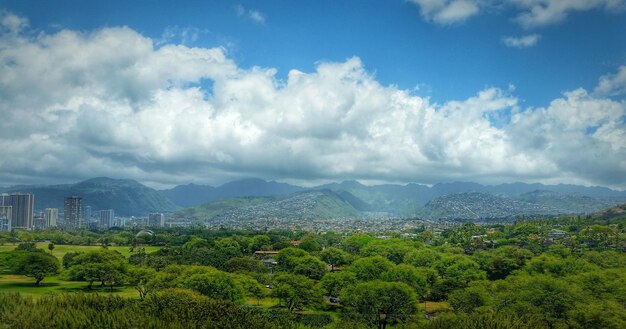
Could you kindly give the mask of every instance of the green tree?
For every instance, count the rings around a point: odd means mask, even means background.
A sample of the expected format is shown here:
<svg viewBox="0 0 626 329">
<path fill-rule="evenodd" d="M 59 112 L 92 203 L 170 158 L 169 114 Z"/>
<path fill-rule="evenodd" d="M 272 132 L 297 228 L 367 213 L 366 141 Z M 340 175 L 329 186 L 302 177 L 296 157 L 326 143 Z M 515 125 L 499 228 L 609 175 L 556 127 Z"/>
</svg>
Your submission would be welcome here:
<svg viewBox="0 0 626 329">
<path fill-rule="evenodd" d="M 35 278 L 35 285 L 40 285 L 40 282 L 47 276 L 57 274 L 59 270 L 59 263 L 57 258 L 51 255 L 41 252 L 28 252 L 25 257 L 22 257 L 21 260 L 13 270 L 14 274 L 20 274 Z"/>
<path fill-rule="evenodd" d="M 386 258 L 397 264 L 402 262 L 407 254 L 415 249 L 415 242 L 404 239 L 377 239 L 368 243 L 366 246 L 362 247 L 360 253 L 364 256 L 373 256 L 378 255 Z"/>
<path fill-rule="evenodd" d="M 313 252 L 320 251 L 321 249 L 321 244 L 317 241 L 317 237 L 312 235 L 305 235 L 302 239 L 298 247 L 301 249 L 305 250 L 308 252 Z"/>
<path fill-rule="evenodd" d="M 347 263 L 349 255 L 342 250 L 334 247 L 328 247 L 323 250 L 320 254 L 320 258 L 331 266 L 331 271 L 335 271 L 334 270 L 336 266 L 343 265 Z"/>
<path fill-rule="evenodd" d="M 256 259 L 249 257 L 234 257 L 225 262 L 225 267 L 226 271 L 231 272 L 249 272 L 264 273 L 268 272 L 268 268 L 260 261 Z"/>
<path fill-rule="evenodd" d="M 448 293 L 457 289 L 461 289 L 467 287 L 470 282 L 482 280 L 486 279 L 486 272 L 480 269 L 480 267 L 477 263 L 467 256 L 461 255 L 445 256 L 434 265 L 440 276 L 440 280 L 431 288 L 431 297 L 437 300 L 441 300 L 446 298 Z"/>
<path fill-rule="evenodd" d="M 48 245 L 48 250 L 50 251 L 50 255 L 52 255 L 52 253 L 55 248 L 55 244 L 51 242 Z"/>
<path fill-rule="evenodd" d="M 436 262 L 441 259 L 441 254 L 434 250 L 429 248 L 422 248 L 408 253 L 405 255 L 404 262 L 408 264 L 412 265 L 416 267 L 430 267 Z"/>
<path fill-rule="evenodd" d="M 489 279 L 494 280 L 503 279 L 515 270 L 521 269 L 526 263 L 530 259 L 534 256 L 533 253 L 528 250 L 513 246 L 504 246 L 502 247 L 488 251 L 480 251 L 474 254 L 472 258 L 479 264 L 481 269 L 487 272 Z"/>
<path fill-rule="evenodd" d="M 125 257 L 118 252 L 103 248 L 98 250 L 91 251 L 79 254 L 73 257 L 71 261 L 72 265 L 67 272 L 67 276 L 72 280 L 85 281 L 89 282 L 88 287 L 90 290 L 94 281 L 100 281 L 103 288 L 107 282 L 111 284 L 111 289 L 113 283 L 120 282 L 127 269 L 127 261 Z"/>
<path fill-rule="evenodd" d="M 80 252 L 79 252 L 72 251 L 68 252 L 63 256 L 62 261 L 63 268 L 67 269 L 73 265 L 74 263 L 73 261 L 74 257 L 79 256 L 77 255 L 83 254 Z"/>
<path fill-rule="evenodd" d="M 270 248 L 271 246 L 271 240 L 269 236 L 265 235 L 255 235 L 252 239 L 250 246 L 251 252 L 257 251 L 260 250 L 266 250 Z"/>
<path fill-rule="evenodd" d="M 351 235 L 344 240 L 341 244 L 342 248 L 348 252 L 354 254 L 358 254 L 362 248 L 370 242 L 375 240 L 375 238 L 369 235 L 361 233 L 357 233 Z"/>
<path fill-rule="evenodd" d="M 401 264 L 391 268 L 391 269 L 386 272 L 382 274 L 382 280 L 392 282 L 402 282 L 412 287 L 418 296 L 424 297 L 428 291 L 428 285 L 426 276 L 421 272 L 414 267 L 410 265 L 405 264 Z"/>
<path fill-rule="evenodd" d="M 264 287 L 257 280 L 250 276 L 242 274 L 238 274 L 233 276 L 236 284 L 242 287 L 245 296 L 253 297 L 258 301 L 262 298 L 266 296 L 266 292 Z"/>
<path fill-rule="evenodd" d="M 362 281 L 367 281 L 376 280 L 381 278 L 382 274 L 388 271 L 396 265 L 389 260 L 381 256 L 374 256 L 372 257 L 367 257 L 358 259 L 353 262 L 347 269 L 355 273 L 358 279 Z"/>
<path fill-rule="evenodd" d="M 156 271 L 150 268 L 142 267 L 130 267 L 128 271 L 128 278 L 129 282 L 133 287 L 139 294 L 140 300 L 143 300 L 152 289 L 154 286 L 150 284 L 150 281 L 154 279 L 156 275 Z"/>
<path fill-rule="evenodd" d="M 228 300 L 234 302 L 242 302 L 244 293 L 242 287 L 237 284 L 229 274 L 217 270 L 215 273 L 207 274 L 195 274 L 191 276 L 183 281 L 183 286 L 196 291 L 210 298 L 218 300 Z"/>
<path fill-rule="evenodd" d="M 338 297 L 343 289 L 353 285 L 357 283 L 357 278 L 355 273 L 348 271 L 341 271 L 337 272 L 332 272 L 325 275 L 320 282 L 321 287 L 323 288 L 326 295 Z"/>
<path fill-rule="evenodd" d="M 332 231 L 328 231 L 320 236 L 320 240 L 321 244 L 327 247 L 337 246 L 341 243 L 342 239 L 341 235 L 337 233 Z"/>
<path fill-rule="evenodd" d="M 291 274 L 287 273 L 279 273 L 274 278 L 273 283 L 272 296 L 278 298 L 281 304 L 291 311 L 315 305 L 321 303 L 322 299 L 322 291 L 315 285 L 314 281 L 302 275 Z"/>
<path fill-rule="evenodd" d="M 347 288 L 342 291 L 340 301 L 346 306 L 362 316 L 367 321 L 375 325 L 380 329 L 386 328 L 389 323 L 399 322 L 407 320 L 417 312 L 417 301 L 414 290 L 404 283 L 398 282 L 389 282 L 374 281 L 370 282 L 364 282 Z"/>
<path fill-rule="evenodd" d="M 292 273 L 303 275 L 311 279 L 319 280 L 325 275 L 327 271 L 327 267 L 325 263 L 320 260 L 316 257 L 310 256 L 306 256 L 298 259 L 296 263 L 297 263 Z"/>
<path fill-rule="evenodd" d="M 475 286 L 471 286 L 465 289 L 457 290 L 453 292 L 449 295 L 448 301 L 455 311 L 460 312 L 468 313 L 469 314 L 474 312 L 477 308 L 482 307 L 488 305 L 490 299 L 488 291 L 481 285 L 477 285 Z"/>
<path fill-rule="evenodd" d="M 32 242 L 25 242 L 17 245 L 17 247 L 13 250 L 20 251 L 37 251 L 41 250 L 36 247 L 36 243 Z"/>
<path fill-rule="evenodd" d="M 292 271 L 296 267 L 298 263 L 298 259 L 306 256 L 309 254 L 305 250 L 293 247 L 289 247 L 281 250 L 275 257 L 276 262 L 278 263 L 278 267 L 282 270 L 287 271 Z"/>
</svg>

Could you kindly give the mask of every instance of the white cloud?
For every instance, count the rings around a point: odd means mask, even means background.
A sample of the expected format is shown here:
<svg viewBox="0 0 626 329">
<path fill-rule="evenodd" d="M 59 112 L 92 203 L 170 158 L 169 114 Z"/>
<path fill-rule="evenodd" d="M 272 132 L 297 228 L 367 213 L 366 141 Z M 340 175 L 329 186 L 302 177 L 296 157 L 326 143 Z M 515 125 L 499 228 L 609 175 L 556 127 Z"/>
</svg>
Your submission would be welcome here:
<svg viewBox="0 0 626 329">
<path fill-rule="evenodd" d="M 196 42 L 202 34 L 208 33 L 208 30 L 201 29 L 194 27 L 190 27 L 168 26 L 164 30 L 160 39 L 153 41 L 157 45 L 161 45 L 171 43 L 179 43 L 185 45 L 191 44 Z"/>
<path fill-rule="evenodd" d="M 621 66 L 616 74 L 608 74 L 601 77 L 597 86 L 594 91 L 597 94 L 601 96 L 614 96 L 626 94 L 626 66 Z"/>
<path fill-rule="evenodd" d="M 474 0 L 408 0 L 420 7 L 421 14 L 426 20 L 445 25 L 445 24 L 449 24 L 461 22 L 474 15 L 475 15 L 480 11 L 479 2 Z"/>
<path fill-rule="evenodd" d="M 128 28 L 107 28 L 88 33 L 65 30 L 52 34 L 23 34 L 5 33 L 0 36 L 0 135 L 0 181 L 10 184 L 99 176 L 128 177 L 160 183 L 212 182 L 247 176 L 304 181 L 351 178 L 382 181 L 413 181 L 431 183 L 447 180 L 472 180 L 481 182 L 528 181 L 571 182 L 626 187 L 625 103 L 580 90 L 571 91 L 544 108 L 522 110 L 511 90 L 488 88 L 465 100 L 454 100 L 438 105 L 393 86 L 382 85 L 364 67 L 357 56 L 340 63 L 321 62 L 313 72 L 290 71 L 286 81 L 278 79 L 274 68 L 243 69 L 233 62 L 223 48 L 194 48 L 168 43 L 155 48 L 154 41 Z M 210 91 L 202 88 L 204 79 L 212 81 Z M 501 121 L 497 126 L 492 123 L 495 116 Z"/>
<path fill-rule="evenodd" d="M 249 16 L 251 20 L 259 24 L 264 24 L 265 22 L 265 17 L 262 13 L 257 10 L 250 10 L 249 12 Z"/>
<path fill-rule="evenodd" d="M 250 20 L 255 23 L 260 25 L 264 25 L 266 21 L 266 18 L 264 14 L 258 10 L 254 9 L 246 9 L 243 5 L 239 4 L 234 7 L 234 8 L 236 15 L 241 18 L 245 18 Z"/>
<path fill-rule="evenodd" d="M 536 45 L 540 38 L 540 35 L 536 34 L 530 34 L 532 35 L 527 35 L 519 37 L 509 37 L 511 36 L 503 37 L 502 40 L 503 44 L 508 47 L 517 48 L 527 48 Z"/>
<path fill-rule="evenodd" d="M 506 13 L 511 11 L 501 9 L 511 8 L 517 22 L 525 28 L 535 28 L 559 23 L 565 20 L 570 13 L 600 9 L 610 13 L 619 13 L 626 10 L 626 0 L 509 0 L 502 2 L 491 0 L 407 0 L 419 7 L 422 17 L 427 21 L 445 25 L 462 22 L 482 11 L 496 13 Z"/>
<path fill-rule="evenodd" d="M 17 16 L 9 12 L 0 9 L 0 32 L 4 33 L 6 32 L 14 34 L 21 31 L 29 26 L 29 22 L 26 18 Z"/>
<path fill-rule="evenodd" d="M 586 11 L 594 9 L 603 9 L 609 12 L 618 12 L 624 10 L 626 6 L 626 0 L 510 0 L 520 11 L 516 19 L 524 27 L 529 28 L 549 25 L 561 22 L 566 19 L 570 12 L 581 11 Z"/>
</svg>

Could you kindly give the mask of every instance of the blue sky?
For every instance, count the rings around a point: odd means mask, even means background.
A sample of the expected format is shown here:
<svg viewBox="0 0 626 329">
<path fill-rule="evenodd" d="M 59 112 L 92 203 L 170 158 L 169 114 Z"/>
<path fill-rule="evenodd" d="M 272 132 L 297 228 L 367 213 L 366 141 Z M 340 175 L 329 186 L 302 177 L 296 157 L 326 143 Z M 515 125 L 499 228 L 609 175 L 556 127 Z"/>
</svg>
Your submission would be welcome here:
<svg viewBox="0 0 626 329">
<path fill-rule="evenodd" d="M 28 166 L 0 162 L 6 184 L 60 181 L 87 178 L 92 175 L 125 175 L 162 187 L 184 182 L 213 183 L 250 176 L 303 183 L 348 179 L 377 182 L 423 182 L 471 180 L 487 183 L 521 181 L 626 187 L 626 153 L 624 119 L 626 80 L 626 0 L 513 0 L 501 2 L 488 0 L 230 1 L 39 1 L 0 1 L 3 24 L 2 50 L 11 78 L 0 82 L 0 95 L 11 95 L 3 110 L 11 114 L 4 125 L 15 127 L 28 111 L 37 111 L 37 119 L 57 123 L 66 116 L 77 125 L 68 131 L 26 134 L 20 145 L 42 147 L 49 151 L 27 156 L 23 150 L 14 151 Z M 154 144 L 155 138 L 140 128 L 138 140 L 146 140 L 145 146 L 123 140 L 130 135 L 118 125 L 111 125 L 107 136 L 92 136 L 82 129 L 95 120 L 95 112 L 139 125 L 161 124 L 171 134 Z M 192 105 L 209 129 L 215 133 L 189 137 L 189 153 L 172 151 L 170 144 L 179 146 L 184 122 L 151 121 L 136 114 L 158 108 L 151 119 L 177 114 Z M 42 74 L 58 64 L 60 72 L 49 83 L 72 86 L 63 92 L 37 98 L 42 103 L 24 102 L 29 92 L 18 75 Z M 97 65 L 103 61 L 114 70 L 130 60 L 133 68 L 149 66 L 155 84 L 117 73 L 104 76 L 115 83 L 103 84 Z M 214 55 L 221 66 L 211 69 L 196 62 L 180 63 L 182 70 L 207 72 L 196 75 L 166 70 L 184 54 L 201 59 Z M 255 143 L 277 145 L 272 160 L 247 148 Z M 100 89 L 129 96 L 120 96 L 129 109 L 123 110 L 106 95 L 86 92 Z M 290 77 L 293 69 L 311 80 L 305 89 Z M 181 98 L 179 103 L 160 104 L 158 94 L 178 92 L 167 99 Z M 77 136 L 88 142 L 68 149 L 61 146 Z M 238 135 L 216 133 L 225 125 L 243 131 Z M 119 40 L 119 49 L 105 48 L 111 38 Z M 67 63 L 59 56 L 69 49 L 75 49 Z M 192 93 L 197 87 L 205 103 L 197 103 Z M 336 103 L 310 102 L 310 94 Z M 335 122 L 314 122 L 309 118 L 333 117 Z M 83 52 L 78 45 L 99 49 L 100 53 Z M 296 113 L 283 108 L 287 104 L 300 104 Z M 363 101 L 379 105 L 374 109 L 359 107 Z M 394 145 L 385 154 L 377 144 Z M 27 125 L 36 131 L 44 124 L 33 122 Z M 17 139 L 5 132 L 0 142 Z M 208 156 L 194 156 L 194 150 L 203 150 Z M 263 95 L 251 97 L 257 90 L 269 90 Z M 260 114 L 248 108 L 260 103 Z M 134 49 L 134 44 L 148 42 L 144 48 Z M 39 46 L 36 55 L 26 45 Z M 407 123 L 399 127 L 393 116 Z M 268 126 L 268 118 L 282 124 Z M 72 159 L 73 166 L 67 166 L 63 159 Z M 159 61 L 143 62 L 152 55 Z M 189 55 L 192 48 L 204 52 Z M 451 136 L 446 128 L 460 132 Z M 184 47 L 167 52 L 170 46 Z M 602 152 L 613 153 L 601 159 Z M 396 136 L 384 131 L 399 131 Z"/>
<path fill-rule="evenodd" d="M 505 88 L 511 83 L 528 106 L 542 106 L 563 92 L 580 87 L 593 88 L 599 76 L 614 71 L 626 61 L 626 17 L 622 11 L 608 12 L 600 8 L 570 13 L 565 21 L 548 26 L 526 29 L 513 21 L 517 10 L 508 7 L 493 8 L 462 21 L 443 25 L 426 21 L 421 17 L 419 5 L 404 0 L 378 1 L 95 1 L 26 1 L 2 1 L 2 7 L 29 18 L 32 27 L 50 31 L 60 28 L 67 28 L 85 31 L 114 26 L 128 26 L 145 35 L 158 39 L 169 29 L 197 33 L 197 37 L 184 39 L 186 45 L 202 47 L 226 47 L 231 57 L 242 67 L 260 66 L 278 68 L 278 77 L 284 77 L 291 68 L 310 72 L 318 61 L 342 61 L 353 56 L 359 56 L 368 70 L 374 73 L 381 83 L 396 85 L 403 89 L 420 88 L 418 94 L 428 96 L 438 102 L 469 97 L 482 88 L 494 86 Z M 541 37 L 537 45 L 524 49 L 506 47 L 500 39 L 507 36 L 519 36 L 538 33 Z M 257 11 L 265 19 L 262 24 L 248 17 L 250 11 Z M 246 14 L 239 16 L 236 8 L 243 8 Z M 179 37 L 172 41 L 184 41 Z"/>
</svg>

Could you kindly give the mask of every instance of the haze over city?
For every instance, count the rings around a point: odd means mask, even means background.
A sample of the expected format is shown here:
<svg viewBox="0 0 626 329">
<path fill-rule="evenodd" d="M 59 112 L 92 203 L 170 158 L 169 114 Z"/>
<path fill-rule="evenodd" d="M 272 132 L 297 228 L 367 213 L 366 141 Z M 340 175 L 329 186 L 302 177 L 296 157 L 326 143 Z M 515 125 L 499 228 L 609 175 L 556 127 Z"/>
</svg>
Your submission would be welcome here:
<svg viewBox="0 0 626 329">
<path fill-rule="evenodd" d="M 211 1 L 185 6 L 173 1 L 146 2 L 0 1 L 0 185 L 69 183 L 100 176 L 135 179 L 158 189 L 191 182 L 216 185 L 236 179 L 254 177 L 306 185 L 354 179 L 367 183 L 433 183 L 459 181 L 493 184 L 516 182 L 566 183 L 626 189 L 626 1 L 447 1 L 314 1 Z"/>
</svg>

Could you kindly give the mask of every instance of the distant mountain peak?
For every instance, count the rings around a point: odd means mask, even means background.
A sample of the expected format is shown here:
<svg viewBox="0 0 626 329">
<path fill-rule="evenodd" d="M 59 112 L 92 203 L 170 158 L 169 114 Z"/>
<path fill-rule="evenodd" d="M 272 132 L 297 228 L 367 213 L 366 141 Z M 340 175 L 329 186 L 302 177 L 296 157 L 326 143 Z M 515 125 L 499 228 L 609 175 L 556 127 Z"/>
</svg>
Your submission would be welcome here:
<svg viewBox="0 0 626 329">
<path fill-rule="evenodd" d="M 356 180 L 344 180 L 346 181 L 342 181 L 339 185 L 343 187 L 354 188 L 358 188 L 367 187 Z"/>
</svg>

